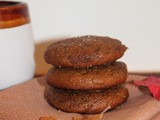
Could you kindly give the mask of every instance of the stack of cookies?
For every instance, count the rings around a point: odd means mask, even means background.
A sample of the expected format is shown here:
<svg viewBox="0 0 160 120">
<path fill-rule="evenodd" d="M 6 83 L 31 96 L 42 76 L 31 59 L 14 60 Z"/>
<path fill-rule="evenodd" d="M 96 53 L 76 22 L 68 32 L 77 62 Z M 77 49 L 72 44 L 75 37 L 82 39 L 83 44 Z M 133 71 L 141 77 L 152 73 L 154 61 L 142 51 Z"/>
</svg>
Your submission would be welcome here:
<svg viewBox="0 0 160 120">
<path fill-rule="evenodd" d="M 127 48 L 118 40 L 111 38 L 107 37 L 95 36 L 84 36 L 80 37 L 71 38 L 51 44 L 47 49 L 44 56 L 46 62 L 53 65 L 53 66 L 48 72 L 46 76 L 46 81 L 49 86 L 46 91 L 45 95 L 47 100 L 50 105 L 60 110 L 68 112 L 83 113 L 98 113 L 102 112 L 106 108 L 113 109 L 120 105 L 127 100 L 129 94 L 127 88 L 125 88 L 123 84 L 127 78 L 127 68 L 125 63 L 117 61 L 116 60 L 122 57 Z"/>
</svg>

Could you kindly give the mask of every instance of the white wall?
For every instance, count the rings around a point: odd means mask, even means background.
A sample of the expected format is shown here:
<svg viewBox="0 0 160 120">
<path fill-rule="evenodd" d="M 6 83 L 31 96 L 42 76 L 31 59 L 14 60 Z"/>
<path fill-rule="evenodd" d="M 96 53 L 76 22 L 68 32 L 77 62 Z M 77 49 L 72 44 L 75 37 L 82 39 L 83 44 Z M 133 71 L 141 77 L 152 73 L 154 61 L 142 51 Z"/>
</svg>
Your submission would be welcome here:
<svg viewBox="0 0 160 120">
<path fill-rule="evenodd" d="M 24 0 L 29 4 L 30 11 L 35 39 L 36 42 L 40 42 L 49 38 L 53 38 L 77 36 L 82 35 L 91 34 L 114 37 L 121 40 L 125 45 L 129 47 L 127 51 L 122 60 L 126 62 L 130 71 L 160 71 L 160 0 L 40 0 L 42 1 L 34 0 Z"/>
</svg>

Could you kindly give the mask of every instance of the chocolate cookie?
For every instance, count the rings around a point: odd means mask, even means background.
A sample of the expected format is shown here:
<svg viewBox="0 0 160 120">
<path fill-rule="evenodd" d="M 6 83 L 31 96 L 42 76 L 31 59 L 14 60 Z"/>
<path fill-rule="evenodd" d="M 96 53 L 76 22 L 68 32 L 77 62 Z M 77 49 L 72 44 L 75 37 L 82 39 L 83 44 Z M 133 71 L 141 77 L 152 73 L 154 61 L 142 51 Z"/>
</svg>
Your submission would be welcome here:
<svg viewBox="0 0 160 120">
<path fill-rule="evenodd" d="M 120 86 L 116 86 L 118 87 L 115 87 L 103 90 L 89 91 L 80 91 L 68 90 L 58 89 L 50 87 L 46 90 L 45 96 L 49 104 L 54 107 L 60 110 L 68 112 L 81 113 L 90 113 L 95 114 L 93 113 L 98 113 L 102 112 L 105 108 L 110 107 L 110 109 L 114 109 L 115 108 L 121 104 L 126 101 L 129 95 L 127 88 Z"/>
<path fill-rule="evenodd" d="M 79 90 L 77 89 L 82 90 L 99 89 L 113 86 L 117 85 L 126 81 L 127 77 L 127 68 L 125 63 L 121 62 L 113 62 L 113 63 L 105 65 L 89 67 L 90 68 L 51 68 L 48 72 L 46 76 L 46 80 L 49 85 L 54 87 L 61 88 Z"/>
<path fill-rule="evenodd" d="M 84 67 L 98 65 L 110 62 L 116 60 L 122 56 L 128 47 L 123 46 L 119 40 L 107 37 L 93 36 L 83 36 L 81 37 L 70 38 L 62 41 L 60 41 L 50 45 L 45 52 L 44 57 L 46 62 L 55 66 L 74 67 Z"/>
</svg>

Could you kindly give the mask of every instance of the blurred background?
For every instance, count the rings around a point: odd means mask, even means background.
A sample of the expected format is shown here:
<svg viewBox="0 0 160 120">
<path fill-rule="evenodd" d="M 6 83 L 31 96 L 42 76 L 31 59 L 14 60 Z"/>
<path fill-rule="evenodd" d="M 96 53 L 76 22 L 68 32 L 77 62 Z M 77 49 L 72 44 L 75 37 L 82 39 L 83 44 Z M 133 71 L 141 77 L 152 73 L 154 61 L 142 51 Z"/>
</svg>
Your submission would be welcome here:
<svg viewBox="0 0 160 120">
<path fill-rule="evenodd" d="M 33 0 L 21 0 L 28 3 L 29 7 L 32 24 L 33 31 L 36 45 L 36 60 L 39 65 L 36 69 L 41 69 L 37 72 L 40 74 L 45 72 L 45 67 L 46 69 L 50 66 L 46 66 L 43 60 L 43 53 L 47 45 L 54 41 L 59 40 L 70 37 L 84 35 L 95 35 L 108 36 L 119 39 L 124 44 L 129 48 L 121 60 L 127 63 L 129 71 L 132 72 L 136 71 L 141 72 L 160 72 L 160 0 L 43 0 L 39 1 Z"/>
</svg>

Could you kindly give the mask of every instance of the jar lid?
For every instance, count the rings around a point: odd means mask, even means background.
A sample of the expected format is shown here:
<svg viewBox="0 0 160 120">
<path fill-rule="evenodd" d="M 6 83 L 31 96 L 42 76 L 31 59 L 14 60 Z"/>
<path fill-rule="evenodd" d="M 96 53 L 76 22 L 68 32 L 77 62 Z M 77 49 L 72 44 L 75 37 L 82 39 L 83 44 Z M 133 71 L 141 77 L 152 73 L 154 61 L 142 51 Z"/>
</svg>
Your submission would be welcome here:
<svg viewBox="0 0 160 120">
<path fill-rule="evenodd" d="M 0 1 L 0 29 L 3 28 L 9 28 L 18 26 L 29 23 L 30 21 L 29 12 L 27 4 L 25 2 L 7 1 Z"/>
</svg>

